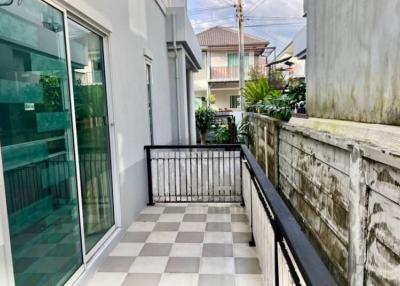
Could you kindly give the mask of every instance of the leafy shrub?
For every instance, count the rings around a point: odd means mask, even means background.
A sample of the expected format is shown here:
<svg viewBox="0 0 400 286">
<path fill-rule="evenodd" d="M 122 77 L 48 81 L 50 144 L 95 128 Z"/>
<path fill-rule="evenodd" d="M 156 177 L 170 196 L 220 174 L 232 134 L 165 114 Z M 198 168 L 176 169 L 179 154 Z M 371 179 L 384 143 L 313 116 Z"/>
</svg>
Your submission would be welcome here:
<svg viewBox="0 0 400 286">
<path fill-rule="evenodd" d="M 280 93 L 280 92 L 271 88 L 269 84 L 267 78 L 266 80 L 265 76 L 254 81 L 251 81 L 247 82 L 243 92 L 247 106 L 251 106 L 262 103 L 266 101 L 269 101 L 270 98 L 273 98 L 281 94 Z"/>
<path fill-rule="evenodd" d="M 195 114 L 196 122 L 196 126 L 200 132 L 201 141 L 202 145 L 206 143 L 206 133 L 208 129 L 210 129 L 214 122 L 215 114 L 215 113 L 211 108 L 207 107 L 201 107 L 196 110 Z"/>
<path fill-rule="evenodd" d="M 227 125 L 221 125 L 217 127 L 216 128 L 215 136 L 216 142 L 216 143 L 220 144 L 224 144 L 229 143 L 231 139 L 231 135 L 229 129 Z"/>
<path fill-rule="evenodd" d="M 256 105 L 255 108 L 257 112 L 285 121 L 289 121 L 295 108 L 296 104 L 300 102 L 305 101 L 306 97 L 306 85 L 303 80 L 299 82 L 291 81 L 288 88 L 281 96 L 269 97 L 268 101 L 264 101 L 264 103 Z"/>
</svg>

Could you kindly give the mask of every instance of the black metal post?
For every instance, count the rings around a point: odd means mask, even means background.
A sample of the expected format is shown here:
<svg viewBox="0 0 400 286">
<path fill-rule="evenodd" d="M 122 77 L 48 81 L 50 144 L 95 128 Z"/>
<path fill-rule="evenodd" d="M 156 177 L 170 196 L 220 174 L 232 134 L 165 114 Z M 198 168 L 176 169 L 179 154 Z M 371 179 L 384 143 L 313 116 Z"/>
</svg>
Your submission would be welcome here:
<svg viewBox="0 0 400 286">
<path fill-rule="evenodd" d="M 154 205 L 153 196 L 152 176 L 151 159 L 151 150 L 150 148 L 146 148 L 146 156 L 147 166 L 148 184 L 148 193 L 149 201 L 148 206 L 152 206 Z"/>
</svg>

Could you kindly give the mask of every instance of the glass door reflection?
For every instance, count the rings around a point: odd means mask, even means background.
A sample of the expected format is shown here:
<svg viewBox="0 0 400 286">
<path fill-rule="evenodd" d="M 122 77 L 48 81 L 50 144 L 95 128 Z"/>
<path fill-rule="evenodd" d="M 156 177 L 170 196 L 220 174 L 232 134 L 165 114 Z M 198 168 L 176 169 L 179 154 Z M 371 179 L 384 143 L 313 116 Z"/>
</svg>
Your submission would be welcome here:
<svg viewBox="0 0 400 286">
<path fill-rule="evenodd" d="M 11 6 L 0 8 L 0 137 L 10 234 L 15 280 L 17 286 L 63 285 L 82 264 L 82 251 L 76 174 L 73 142 L 69 84 L 67 64 L 64 19 L 63 13 L 42 1 L 34 0 L 19 2 L 15 1 Z"/>
<path fill-rule="evenodd" d="M 77 134 L 82 195 L 86 250 L 87 254 L 114 224 L 113 200 L 112 181 L 107 102 L 104 67 L 104 59 L 102 37 L 87 29 L 72 20 L 68 20 L 69 37 L 71 54 L 72 72 Z"/>
</svg>

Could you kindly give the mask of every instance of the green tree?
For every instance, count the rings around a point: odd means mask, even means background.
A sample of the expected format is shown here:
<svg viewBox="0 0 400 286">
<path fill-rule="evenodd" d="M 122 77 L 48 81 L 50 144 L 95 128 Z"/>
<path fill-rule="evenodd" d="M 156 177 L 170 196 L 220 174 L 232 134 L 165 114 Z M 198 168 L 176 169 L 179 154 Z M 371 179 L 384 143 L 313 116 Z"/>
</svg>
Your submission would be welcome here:
<svg viewBox="0 0 400 286">
<path fill-rule="evenodd" d="M 207 132 L 211 127 L 214 122 L 215 114 L 215 113 L 211 108 L 207 107 L 201 107 L 196 110 L 195 114 L 196 122 L 196 127 L 199 129 L 201 141 L 201 144 L 206 144 L 206 136 Z"/>
</svg>

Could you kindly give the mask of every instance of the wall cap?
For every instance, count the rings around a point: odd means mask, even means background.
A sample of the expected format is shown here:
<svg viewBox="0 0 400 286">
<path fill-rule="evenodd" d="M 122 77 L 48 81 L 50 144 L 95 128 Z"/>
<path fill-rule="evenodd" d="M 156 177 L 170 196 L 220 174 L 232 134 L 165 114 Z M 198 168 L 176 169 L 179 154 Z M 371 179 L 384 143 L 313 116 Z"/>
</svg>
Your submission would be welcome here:
<svg viewBox="0 0 400 286">
<path fill-rule="evenodd" d="M 295 132 L 299 132 L 320 141 L 343 149 L 351 151 L 354 145 L 359 144 L 363 154 L 363 156 L 395 167 L 400 169 L 400 127 L 394 126 L 375 124 L 363 123 L 330 119 L 312 118 L 305 119 L 301 118 L 293 118 L 287 123 L 283 123 L 281 128 Z"/>
</svg>

